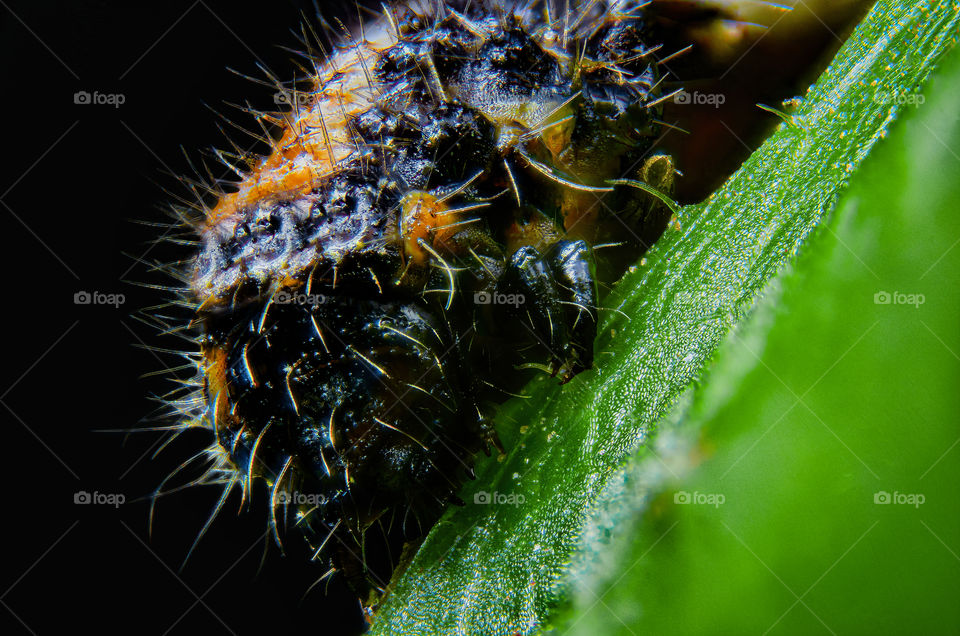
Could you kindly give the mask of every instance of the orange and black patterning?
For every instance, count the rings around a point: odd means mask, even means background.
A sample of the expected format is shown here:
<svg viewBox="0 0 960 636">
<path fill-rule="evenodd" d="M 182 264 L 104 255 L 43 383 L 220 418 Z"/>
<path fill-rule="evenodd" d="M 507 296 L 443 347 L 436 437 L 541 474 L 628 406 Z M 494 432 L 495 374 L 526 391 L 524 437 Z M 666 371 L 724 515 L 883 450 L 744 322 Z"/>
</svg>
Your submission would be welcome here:
<svg viewBox="0 0 960 636">
<path fill-rule="evenodd" d="M 294 88 L 277 83 L 278 96 L 289 105 L 281 114 L 254 113 L 273 133 L 270 153 L 235 168 L 242 179 L 194 224 L 202 244 L 187 274 L 201 349 L 201 398 L 188 400 L 181 409 L 215 434 L 208 480 L 241 487 L 246 500 L 259 480 L 268 486 L 274 529 L 296 524 L 317 558 L 344 575 L 361 595 L 383 586 L 391 570 L 390 550 L 426 532 L 472 471 L 473 456 L 499 443 L 491 424 L 492 406 L 504 399 L 533 367 L 567 380 L 592 366 L 598 315 L 597 280 L 612 281 L 666 225 L 674 168 L 669 156 L 651 152 L 664 99 L 658 62 L 664 58 L 646 2 L 595 0 L 520 3 L 440 0 L 385 5 L 380 19 L 341 33 L 332 50 L 304 28 L 308 77 Z"/>
</svg>

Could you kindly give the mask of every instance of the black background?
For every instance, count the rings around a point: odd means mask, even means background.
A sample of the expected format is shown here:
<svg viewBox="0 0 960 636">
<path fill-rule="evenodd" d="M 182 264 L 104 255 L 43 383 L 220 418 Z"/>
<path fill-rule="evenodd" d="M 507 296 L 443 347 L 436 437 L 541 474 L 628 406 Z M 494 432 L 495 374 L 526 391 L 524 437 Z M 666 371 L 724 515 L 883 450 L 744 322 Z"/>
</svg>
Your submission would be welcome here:
<svg viewBox="0 0 960 636">
<path fill-rule="evenodd" d="M 266 519 L 263 505 L 237 516 L 239 497 L 233 497 L 181 573 L 180 564 L 219 496 L 218 488 L 193 489 L 159 501 L 152 539 L 148 537 L 146 497 L 171 470 L 210 441 L 200 430 L 152 459 L 158 433 L 97 433 L 99 429 L 134 429 L 157 406 L 147 398 L 171 388 L 162 377 L 138 377 L 184 361 L 136 348 L 139 343 L 172 348 L 185 344 L 161 337 L 131 316 L 137 309 L 163 302 L 162 294 L 124 281 L 162 282 L 133 258 L 168 261 L 180 256 L 168 245 L 149 245 L 162 230 L 130 221 L 166 221 L 159 207 L 171 199 L 158 186 L 184 192 L 164 171 L 191 174 L 180 145 L 196 158 L 198 148 L 226 145 L 207 104 L 227 113 L 224 100 L 274 108 L 270 91 L 226 71 L 227 66 L 258 78 L 257 60 L 280 73 L 292 73 L 291 55 L 274 45 L 297 46 L 290 29 L 314 12 L 309 2 L 282 1 L 252 5 L 206 0 L 202 2 L 6 2 L 0 9 L 4 160 L 0 186 L 0 223 L 6 275 L 5 332 L 0 376 L 5 528 L 0 633 L 60 633 L 71 627 L 110 633 L 209 633 L 288 633 L 300 627 L 319 634 L 357 631 L 359 607 L 349 594 L 332 584 L 326 599 L 320 585 L 301 603 L 303 593 L 324 571 L 319 565 L 281 556 L 273 544 L 264 558 Z M 73 304 L 75 292 L 123 293 L 127 300 L 121 308 Z M 124 494 L 124 506 L 73 505 L 76 491 Z M 123 106 L 73 103 L 76 91 L 123 94 Z"/>
<path fill-rule="evenodd" d="M 184 192 L 165 171 L 180 175 L 193 172 L 182 153 L 225 143 L 207 103 L 249 125 L 249 119 L 223 105 L 224 100 L 274 108 L 271 92 L 225 70 L 227 66 L 258 78 L 257 60 L 288 79 L 296 68 L 278 44 L 297 46 L 290 30 L 314 12 L 310 3 L 291 0 L 245 4 L 213 0 L 154 3 L 108 1 L 36 2 L 1 0 L 0 41 L 4 158 L 0 182 L 0 236 L 6 287 L 0 375 L 5 537 L 0 633 L 59 633 L 70 627 L 109 633 L 288 633 L 301 628 L 320 634 L 356 633 L 362 624 L 357 601 L 334 582 L 325 597 L 321 585 L 300 602 L 305 590 L 323 573 L 321 566 L 281 555 L 268 536 L 263 497 L 251 512 L 237 515 L 239 497 L 232 498 L 183 571 L 179 567 L 220 493 L 216 488 L 194 489 L 159 500 L 152 538 L 148 533 L 147 498 L 165 475 L 210 441 L 204 432 L 187 435 L 154 459 L 159 433 L 96 432 L 137 428 L 157 406 L 149 398 L 171 388 L 162 376 L 141 376 L 183 363 L 170 356 L 136 347 L 140 344 L 171 348 L 183 345 L 134 320 L 136 310 L 164 301 L 163 293 L 131 284 L 137 281 L 170 284 L 137 260 L 175 260 L 190 251 L 150 242 L 165 230 L 134 224 L 135 220 L 166 221 L 158 207 L 172 199 L 160 186 Z M 125 294 L 123 307 L 76 305 L 72 299 L 78 291 Z M 128 502 L 119 507 L 73 504 L 77 491 L 123 494 Z M 77 91 L 124 95 L 122 106 L 74 103 Z M 357 10 L 325 3 L 324 13 L 352 22 Z M 745 86 L 759 85 L 745 63 L 739 79 Z M 792 87 L 761 98 L 768 103 L 795 94 Z M 740 160 L 726 154 L 731 171 Z M 831 41 L 822 31 L 817 47 Z M 751 146 L 760 137 L 744 135 Z"/>
</svg>

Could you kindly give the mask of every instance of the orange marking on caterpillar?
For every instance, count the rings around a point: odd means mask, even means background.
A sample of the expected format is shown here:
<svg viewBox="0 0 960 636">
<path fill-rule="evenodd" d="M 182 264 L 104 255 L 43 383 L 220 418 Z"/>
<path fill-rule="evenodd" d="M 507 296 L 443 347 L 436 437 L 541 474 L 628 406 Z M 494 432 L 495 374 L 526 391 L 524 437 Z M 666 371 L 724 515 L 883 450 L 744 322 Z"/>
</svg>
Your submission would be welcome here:
<svg viewBox="0 0 960 636">
<path fill-rule="evenodd" d="M 382 28 L 373 38 L 334 55 L 319 71 L 315 78 L 313 91 L 296 93 L 296 97 L 309 96 L 308 103 L 283 114 L 284 122 L 280 138 L 274 141 L 272 152 L 261 159 L 238 185 L 238 191 L 222 195 L 207 217 L 208 228 L 261 202 L 293 197 L 309 192 L 337 173 L 341 165 L 356 149 L 348 126 L 352 118 L 370 107 L 379 96 L 377 90 L 369 85 L 367 68 L 373 64 L 380 52 L 395 44 L 395 36 Z"/>
<path fill-rule="evenodd" d="M 402 210 L 400 234 L 405 253 L 417 264 L 426 264 L 429 255 L 418 242 L 422 239 L 432 246 L 443 246 L 460 228 L 450 227 L 459 220 L 456 213 L 448 213 L 449 206 L 438 200 L 436 196 L 425 192 L 412 192 L 402 199 Z"/>
</svg>

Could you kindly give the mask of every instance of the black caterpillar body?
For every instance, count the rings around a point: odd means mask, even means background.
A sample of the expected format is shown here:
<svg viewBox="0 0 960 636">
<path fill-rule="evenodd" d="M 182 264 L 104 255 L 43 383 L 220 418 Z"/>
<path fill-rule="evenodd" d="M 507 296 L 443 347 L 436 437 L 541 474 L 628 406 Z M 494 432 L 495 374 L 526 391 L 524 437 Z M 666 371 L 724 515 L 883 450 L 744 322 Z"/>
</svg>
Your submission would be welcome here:
<svg viewBox="0 0 960 636">
<path fill-rule="evenodd" d="M 333 51 L 325 51 L 305 33 L 312 73 L 298 88 L 279 85 L 287 112 L 255 115 L 278 132 L 266 157 L 222 157 L 226 162 L 247 161 L 240 180 L 192 223 L 203 245 L 186 274 L 201 346 L 196 395 L 178 404 L 187 425 L 213 431 L 206 481 L 241 487 L 247 500 L 259 481 L 266 485 L 278 538 L 283 527 L 294 526 L 306 537 L 315 558 L 342 572 L 361 595 L 383 589 L 401 544 L 425 533 L 472 473 L 475 453 L 500 445 L 490 421 L 496 407 L 537 367 L 566 381 L 592 366 L 599 307 L 597 280 L 613 281 L 666 226 L 674 169 L 669 155 L 651 153 L 660 105 L 669 95 L 660 90 L 659 47 L 644 1 L 594 1 L 519 4 L 446 1 L 387 6 L 381 19 L 344 36 Z"/>
</svg>

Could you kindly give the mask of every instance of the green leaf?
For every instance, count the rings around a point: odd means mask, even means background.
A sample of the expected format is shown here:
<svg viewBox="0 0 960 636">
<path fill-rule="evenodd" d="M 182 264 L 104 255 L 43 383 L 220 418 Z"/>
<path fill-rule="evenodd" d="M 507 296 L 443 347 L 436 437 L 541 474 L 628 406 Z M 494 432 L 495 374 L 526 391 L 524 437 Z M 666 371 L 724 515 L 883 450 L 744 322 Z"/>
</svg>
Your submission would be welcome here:
<svg viewBox="0 0 960 636">
<path fill-rule="evenodd" d="M 954 55 L 929 88 L 864 165 L 832 217 L 822 227 L 792 271 L 783 276 L 746 323 L 731 334 L 692 402 L 673 415 L 677 426 L 664 430 L 628 471 L 614 514 L 595 522 L 616 526 L 617 539 L 585 551 L 573 574 L 578 583 L 562 624 L 564 634 L 903 633 L 960 633 L 960 443 L 960 334 L 958 330 L 960 245 L 960 56 Z"/>
<path fill-rule="evenodd" d="M 909 4 L 881 0 L 843 48 L 793 116 L 793 125 L 783 125 L 708 202 L 680 210 L 681 231 L 669 230 L 640 265 L 622 279 L 604 305 L 615 309 L 603 315 L 595 368 L 561 389 L 553 380 L 539 379 L 524 391 L 530 398 L 513 400 L 504 407 L 496 425 L 509 450 L 505 458 L 481 464 L 477 480 L 464 488 L 465 507 L 448 511 L 432 531 L 381 607 L 373 629 L 374 634 L 448 633 L 489 634 L 532 633 L 542 628 L 550 611 L 568 596 L 570 563 L 588 553 L 608 531 L 598 519 L 610 518 L 624 502 L 620 497 L 630 476 L 623 464 L 669 422 L 661 422 L 699 377 L 732 327 L 744 317 L 770 281 L 799 251 L 837 199 L 846 182 L 902 107 L 888 97 L 912 92 L 921 84 L 957 29 L 960 9 L 953 3 L 931 1 Z M 474 503 L 479 491 L 495 492 L 512 503 Z M 578 543 L 588 548 L 576 554 Z"/>
</svg>

